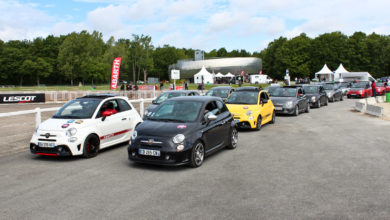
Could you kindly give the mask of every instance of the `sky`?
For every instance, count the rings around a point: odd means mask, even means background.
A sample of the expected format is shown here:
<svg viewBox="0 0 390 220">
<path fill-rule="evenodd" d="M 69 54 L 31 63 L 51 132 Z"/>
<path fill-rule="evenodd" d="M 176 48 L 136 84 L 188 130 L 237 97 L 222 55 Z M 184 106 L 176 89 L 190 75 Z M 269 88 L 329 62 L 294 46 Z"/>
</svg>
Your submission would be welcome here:
<svg viewBox="0 0 390 220">
<path fill-rule="evenodd" d="M 390 35 L 390 0 L 384 0 L 241 0 L 0 0 L 0 39 L 4 41 L 13 40 L 31 40 L 37 37 L 45 37 L 49 35 L 57 36 L 84 30 L 102 32 L 106 41 L 112 36 L 116 39 L 124 38 L 131 39 L 132 34 L 142 34 L 151 36 L 154 47 L 161 46 L 168 44 L 172 46 L 205 50 L 206 52 L 224 47 L 229 51 L 235 49 L 244 49 L 251 52 L 258 52 L 266 47 L 271 42 L 281 36 L 291 38 L 303 33 L 313 38 L 321 34 L 337 31 L 350 35 L 357 31 L 361 31 L 369 34 L 373 32 L 384 35 Z"/>
</svg>

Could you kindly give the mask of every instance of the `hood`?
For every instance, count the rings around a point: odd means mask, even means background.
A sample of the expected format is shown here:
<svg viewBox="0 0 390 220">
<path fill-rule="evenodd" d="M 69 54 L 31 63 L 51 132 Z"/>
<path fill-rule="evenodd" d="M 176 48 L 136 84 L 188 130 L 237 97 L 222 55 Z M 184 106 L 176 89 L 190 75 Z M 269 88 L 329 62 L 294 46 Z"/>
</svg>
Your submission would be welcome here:
<svg viewBox="0 0 390 220">
<path fill-rule="evenodd" d="M 152 136 L 169 137 L 173 137 L 178 134 L 182 134 L 186 135 L 192 133 L 196 128 L 198 123 L 196 122 L 186 122 L 186 123 L 159 121 L 146 120 L 137 127 L 136 129 L 138 136 Z"/>
<path fill-rule="evenodd" d="M 146 110 L 150 111 L 149 112 L 154 110 L 155 108 L 159 106 L 160 105 L 154 104 L 149 105 L 146 109 Z"/>
<path fill-rule="evenodd" d="M 86 127 L 90 121 L 90 119 L 63 119 L 49 118 L 49 119 L 43 122 L 39 125 L 39 130 L 44 131 L 65 131 L 68 129 L 73 127 L 79 129 Z"/>
<path fill-rule="evenodd" d="M 298 98 L 294 97 L 278 97 L 272 96 L 271 99 L 274 105 L 275 104 L 283 104 L 289 101 L 294 101 Z"/>
<path fill-rule="evenodd" d="M 253 111 L 258 109 L 258 105 L 254 105 L 238 104 L 226 104 L 227 107 L 230 112 L 235 115 L 245 114 L 248 110 L 252 110 Z"/>
<path fill-rule="evenodd" d="M 363 88 L 351 88 L 350 91 L 362 91 L 365 89 Z"/>
</svg>

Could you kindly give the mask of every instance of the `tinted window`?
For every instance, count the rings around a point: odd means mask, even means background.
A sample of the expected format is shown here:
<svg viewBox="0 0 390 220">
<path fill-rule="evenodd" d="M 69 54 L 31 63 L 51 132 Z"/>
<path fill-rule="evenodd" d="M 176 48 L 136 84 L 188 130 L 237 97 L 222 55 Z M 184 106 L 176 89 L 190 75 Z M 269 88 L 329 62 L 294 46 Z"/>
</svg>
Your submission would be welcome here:
<svg viewBox="0 0 390 220">
<path fill-rule="evenodd" d="M 296 97 L 297 89 L 295 88 L 278 88 L 273 91 L 272 96 L 281 97 Z"/>
<path fill-rule="evenodd" d="M 74 119 L 82 119 L 91 118 L 93 115 L 97 107 L 101 101 L 102 100 L 94 99 L 75 99 L 65 104 L 53 117 L 53 118 Z"/>
<path fill-rule="evenodd" d="M 308 94 L 313 93 L 317 93 L 320 87 L 316 86 L 306 86 L 304 87 L 303 88 L 305 93 L 310 93 Z"/>
<path fill-rule="evenodd" d="M 227 101 L 228 104 L 257 104 L 258 102 L 258 98 L 259 92 L 255 91 L 243 91 L 241 92 L 236 92 L 232 93 L 229 97 Z"/>
<path fill-rule="evenodd" d="M 122 99 L 118 99 L 119 106 L 120 112 L 131 110 L 131 108 L 129 104 L 127 103 L 128 102 Z"/>
<path fill-rule="evenodd" d="M 148 119 L 150 120 L 167 121 L 168 121 L 191 122 L 196 120 L 200 111 L 202 104 L 201 102 L 189 101 L 167 101 L 163 103 L 162 103 L 160 107 L 159 107 L 153 112 L 151 114 Z"/>
<path fill-rule="evenodd" d="M 182 96 L 186 96 L 186 93 L 182 92 L 166 92 L 168 93 L 164 93 L 159 96 L 156 100 L 156 104 L 159 104 L 163 102 L 168 99 L 175 97 Z"/>
</svg>

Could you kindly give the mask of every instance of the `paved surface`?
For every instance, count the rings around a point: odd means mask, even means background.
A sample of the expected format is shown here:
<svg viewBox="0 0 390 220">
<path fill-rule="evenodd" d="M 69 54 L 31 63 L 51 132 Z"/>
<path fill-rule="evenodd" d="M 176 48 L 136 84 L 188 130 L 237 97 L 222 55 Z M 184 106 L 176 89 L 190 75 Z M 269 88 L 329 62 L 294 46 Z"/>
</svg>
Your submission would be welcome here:
<svg viewBox="0 0 390 220">
<path fill-rule="evenodd" d="M 223 150 L 206 159 L 202 167 L 195 169 L 184 167 L 175 168 L 132 164 L 127 159 L 126 146 L 119 146 L 102 152 L 95 158 L 90 159 L 74 158 L 49 158 L 32 155 L 27 151 L 8 156 L 0 157 L 0 215 L 2 219 L 255 219 L 390 219 L 390 167 L 389 122 L 357 113 L 351 110 L 355 100 L 348 100 L 343 102 L 332 103 L 320 109 L 312 109 L 309 114 L 302 114 L 297 117 L 277 117 L 276 124 L 264 126 L 260 132 L 239 132 L 239 147 L 234 150 Z"/>
</svg>

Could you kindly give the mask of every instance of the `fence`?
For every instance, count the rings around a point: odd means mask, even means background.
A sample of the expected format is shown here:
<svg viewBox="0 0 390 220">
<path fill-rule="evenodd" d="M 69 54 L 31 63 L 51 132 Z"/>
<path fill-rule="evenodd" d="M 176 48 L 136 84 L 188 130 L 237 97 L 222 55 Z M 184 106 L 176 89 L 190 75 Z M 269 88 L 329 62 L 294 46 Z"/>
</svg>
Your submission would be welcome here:
<svg viewBox="0 0 390 220">
<path fill-rule="evenodd" d="M 60 107 L 55 107 L 51 108 L 46 108 L 42 109 L 40 108 L 36 108 L 32 110 L 19 111 L 13 112 L 4 113 L 0 113 L 0 117 L 7 117 L 20 115 L 29 114 L 36 114 L 35 116 L 36 126 L 38 126 L 41 122 L 41 113 L 44 112 L 56 111 L 60 109 Z M 142 99 L 134 100 L 128 100 L 132 103 L 139 103 L 140 106 L 139 111 L 140 116 L 142 117 L 144 113 L 144 109 L 145 102 L 149 102 L 153 100 L 154 98 L 145 99 L 141 98 Z"/>
</svg>

